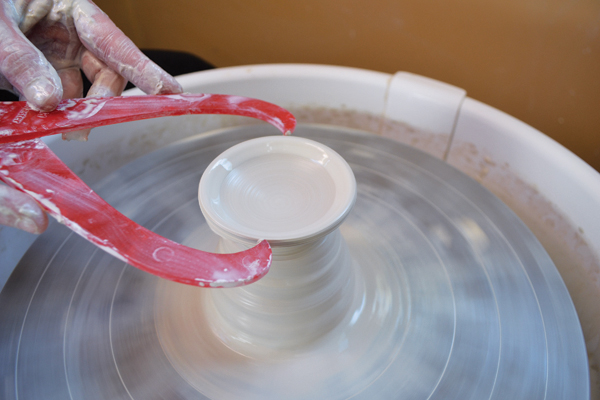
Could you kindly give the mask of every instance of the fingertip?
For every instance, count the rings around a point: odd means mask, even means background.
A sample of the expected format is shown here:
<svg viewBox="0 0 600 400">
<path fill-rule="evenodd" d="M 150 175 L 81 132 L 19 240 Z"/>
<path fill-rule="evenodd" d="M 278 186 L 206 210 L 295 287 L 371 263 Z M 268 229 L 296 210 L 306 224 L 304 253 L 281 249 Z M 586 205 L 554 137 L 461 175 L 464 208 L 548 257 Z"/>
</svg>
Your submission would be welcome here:
<svg viewBox="0 0 600 400">
<path fill-rule="evenodd" d="M 149 62 L 141 78 L 140 85 L 135 84 L 145 92 L 149 94 L 169 94 L 182 93 L 183 89 L 177 80 L 170 75 L 168 73 L 153 62 L 149 60 Z"/>
<path fill-rule="evenodd" d="M 85 129 L 83 130 L 74 131 L 70 132 L 62 133 L 62 139 L 68 141 L 77 141 L 84 142 L 88 141 L 88 139 L 91 129 Z"/>
<path fill-rule="evenodd" d="M 63 93 L 62 86 L 54 82 L 47 78 L 42 76 L 35 79 L 26 86 L 23 92 L 23 95 L 32 109 L 39 111 L 48 112 L 54 110 L 61 100 Z"/>
<path fill-rule="evenodd" d="M 139 72 L 130 79 L 138 88 L 148 94 L 171 94 L 182 93 L 183 89 L 177 80 L 145 56 L 146 60 L 146 64 Z"/>
<path fill-rule="evenodd" d="M 175 94 L 183 92 L 183 88 L 176 79 L 169 75 L 165 73 L 166 75 L 160 82 L 160 88 L 157 94 Z"/>
</svg>

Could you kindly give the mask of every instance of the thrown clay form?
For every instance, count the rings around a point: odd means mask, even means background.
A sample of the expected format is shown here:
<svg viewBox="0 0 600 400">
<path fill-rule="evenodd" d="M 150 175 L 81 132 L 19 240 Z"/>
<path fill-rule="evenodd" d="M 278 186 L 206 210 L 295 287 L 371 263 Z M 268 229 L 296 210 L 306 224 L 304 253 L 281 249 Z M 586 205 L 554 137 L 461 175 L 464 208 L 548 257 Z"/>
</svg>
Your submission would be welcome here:
<svg viewBox="0 0 600 400">
<path fill-rule="evenodd" d="M 221 236 L 234 241 L 254 245 L 257 240 L 266 239 L 273 245 L 289 246 L 313 241 L 337 228 L 349 212 L 356 198 L 356 183 L 349 165 L 333 150 L 312 140 L 296 137 L 281 137 L 267 136 L 242 143 L 231 148 L 220 155 L 209 165 L 200 182 L 199 193 L 200 206 L 211 229 Z"/>
<path fill-rule="evenodd" d="M 221 238 L 218 251 L 222 253 L 238 252 L 254 245 L 257 240 L 267 239 L 273 247 L 273 260 L 271 270 L 261 281 L 244 289 L 213 292 L 206 304 L 213 330 L 228 346 L 240 353 L 255 356 L 298 348 L 322 336 L 334 328 L 344 316 L 354 297 L 354 286 L 351 259 L 347 245 L 337 229 L 350 211 L 356 199 L 356 182 L 351 169 L 341 156 L 328 147 L 311 140 L 297 137 L 279 137 L 269 136 L 243 142 L 222 153 L 208 167 L 199 184 L 199 202 L 208 224 Z"/>
</svg>

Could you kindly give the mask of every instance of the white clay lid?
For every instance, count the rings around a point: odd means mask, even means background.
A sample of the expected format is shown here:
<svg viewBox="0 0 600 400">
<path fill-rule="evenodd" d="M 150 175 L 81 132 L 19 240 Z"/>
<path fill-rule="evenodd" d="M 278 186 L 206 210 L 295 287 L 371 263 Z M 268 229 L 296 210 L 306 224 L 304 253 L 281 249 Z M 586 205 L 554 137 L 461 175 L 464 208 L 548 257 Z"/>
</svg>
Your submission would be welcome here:
<svg viewBox="0 0 600 400">
<path fill-rule="evenodd" d="M 268 136 L 247 141 L 234 146 L 222 153 L 208 166 L 201 179 L 199 187 L 199 201 L 201 209 L 211 229 L 221 237 L 252 245 L 258 240 L 266 239 L 273 245 L 294 245 L 313 240 L 330 232 L 339 226 L 351 209 L 356 199 L 356 182 L 350 167 L 340 155 L 325 145 L 305 138 L 289 136 Z"/>
</svg>

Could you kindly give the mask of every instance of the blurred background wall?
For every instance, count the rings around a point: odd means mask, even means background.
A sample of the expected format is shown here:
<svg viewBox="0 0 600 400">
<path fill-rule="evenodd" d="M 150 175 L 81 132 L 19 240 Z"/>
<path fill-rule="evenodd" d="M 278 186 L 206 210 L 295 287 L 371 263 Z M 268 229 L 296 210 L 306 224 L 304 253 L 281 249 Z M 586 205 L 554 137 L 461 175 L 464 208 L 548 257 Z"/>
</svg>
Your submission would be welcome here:
<svg viewBox="0 0 600 400">
<path fill-rule="evenodd" d="M 350 66 L 385 72 L 408 71 L 443 81 L 466 89 L 469 96 L 511 114 L 554 138 L 600 171 L 600 0 L 313 0 L 296 1 L 284 0 L 167 0 L 97 0 L 96 2 L 137 45 L 142 48 L 180 50 L 192 53 L 219 67 L 263 63 L 314 63 Z"/>
</svg>

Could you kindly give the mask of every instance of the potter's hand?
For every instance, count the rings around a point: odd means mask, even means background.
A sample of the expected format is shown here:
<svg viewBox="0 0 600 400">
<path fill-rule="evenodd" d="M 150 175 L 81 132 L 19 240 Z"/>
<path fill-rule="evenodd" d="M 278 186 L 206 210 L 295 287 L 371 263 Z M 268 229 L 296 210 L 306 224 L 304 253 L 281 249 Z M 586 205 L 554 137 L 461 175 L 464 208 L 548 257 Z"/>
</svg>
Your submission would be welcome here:
<svg viewBox="0 0 600 400">
<path fill-rule="evenodd" d="M 62 99 L 82 96 L 83 86 L 79 69 L 82 69 L 92 84 L 87 96 L 92 97 L 120 95 L 128 79 L 147 94 L 180 93 L 181 87 L 176 80 L 147 58 L 112 22 L 95 4 L 88 0 L 0 0 L 0 89 L 7 89 L 21 96 L 21 100 L 26 100 L 31 108 L 43 111 L 52 111 Z M 24 194 L 0 184 L 0 224 L 12 226 L 34 233 L 44 232 L 48 222 L 47 217 L 35 200 Z M 67 138 L 86 139 L 88 131 L 69 134 Z"/>
<path fill-rule="evenodd" d="M 93 84 L 87 96 L 119 96 L 128 80 L 148 94 L 179 93 L 183 90 L 176 80 L 147 58 L 114 24 L 105 13 L 89 0 L 2 0 L 0 8 L 0 88 L 10 90 L 20 95 L 35 110 L 52 111 L 63 98 L 81 97 L 83 88 L 79 68 L 83 71 Z"/>
</svg>

